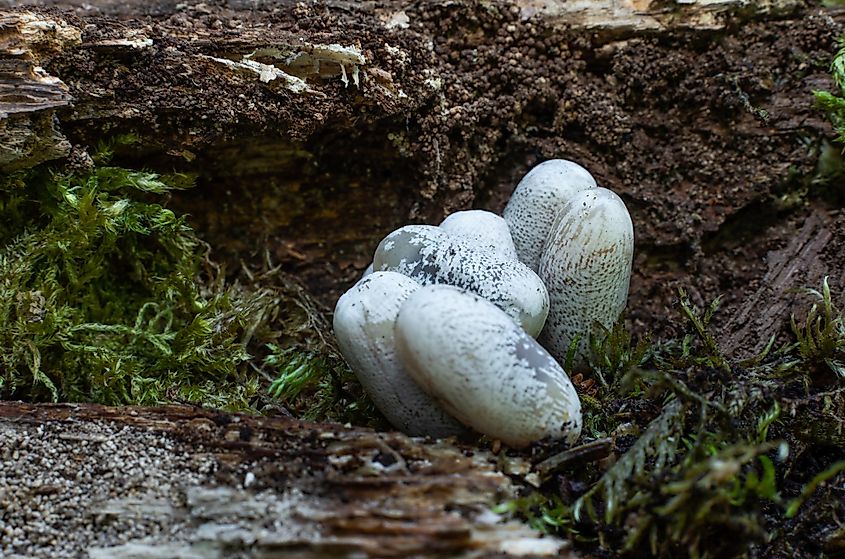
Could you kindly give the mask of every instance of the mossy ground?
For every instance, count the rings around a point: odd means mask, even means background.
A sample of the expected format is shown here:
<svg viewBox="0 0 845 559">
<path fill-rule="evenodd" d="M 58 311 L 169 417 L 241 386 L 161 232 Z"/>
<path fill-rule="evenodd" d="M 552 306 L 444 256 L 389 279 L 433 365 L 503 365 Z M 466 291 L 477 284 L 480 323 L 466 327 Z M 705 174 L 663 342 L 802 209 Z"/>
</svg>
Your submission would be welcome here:
<svg viewBox="0 0 845 559">
<path fill-rule="evenodd" d="M 294 280 L 267 263 L 262 270 L 242 270 L 230 275 L 213 261 L 210 248 L 194 232 L 184 218 L 163 206 L 170 191 L 192 187 L 191 177 L 180 175 L 162 176 L 110 166 L 110 146 L 101 146 L 95 158 L 73 171 L 52 165 L 4 177 L 0 187 L 0 397 L 7 399 L 146 405 L 180 402 L 231 410 L 259 411 L 284 405 L 291 414 L 346 420 L 360 415 L 363 399 L 343 361 L 326 338 L 325 313 Z M 114 142 L 131 143 L 133 138 L 119 138 Z M 294 372 L 298 380 L 284 382 Z"/>
<path fill-rule="evenodd" d="M 703 311 L 693 307 L 682 291 L 678 307 L 687 331 L 681 338 L 657 343 L 633 343 L 620 322 L 601 343 L 595 342 L 591 380 L 577 379 L 584 397 L 585 431 L 581 446 L 555 454 L 555 448 L 543 449 L 534 459 L 543 484 L 516 500 L 502 505 L 499 511 L 521 516 L 540 529 L 575 539 L 583 548 L 602 556 L 618 555 L 677 557 L 792 556 L 835 555 L 842 545 L 843 527 L 832 520 L 845 514 L 845 378 L 841 361 L 845 356 L 845 318 L 834 305 L 826 282 L 820 291 L 807 291 L 813 303 L 805 319 L 792 324 L 794 341 L 775 349 L 771 344 L 757 357 L 738 362 L 722 354 L 709 324 L 718 303 Z"/>
</svg>

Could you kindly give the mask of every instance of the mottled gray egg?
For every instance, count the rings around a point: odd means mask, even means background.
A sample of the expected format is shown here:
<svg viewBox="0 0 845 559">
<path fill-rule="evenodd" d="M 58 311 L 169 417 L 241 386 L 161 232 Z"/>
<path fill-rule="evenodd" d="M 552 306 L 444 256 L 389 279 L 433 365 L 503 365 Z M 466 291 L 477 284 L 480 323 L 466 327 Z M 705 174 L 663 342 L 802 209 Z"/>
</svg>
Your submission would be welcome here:
<svg viewBox="0 0 845 559">
<path fill-rule="evenodd" d="M 490 301 L 506 312 L 532 336 L 537 336 L 542 329 L 548 310 L 548 294 L 543 283 L 537 274 L 518 261 L 506 260 L 487 250 L 480 250 L 464 239 L 452 235 L 438 227 L 422 225 L 411 225 L 400 228 L 384 238 L 374 254 L 374 269 L 395 271 L 411 277 L 424 285 L 433 284 L 448 284 L 466 289 Z"/>
<path fill-rule="evenodd" d="M 361 280 L 338 300 L 334 315 L 333 328 L 342 354 L 377 407 L 394 427 L 411 436 L 424 436 L 443 437 L 468 433 L 467 429 L 449 415 L 412 380 L 396 356 L 394 325 L 400 308 L 410 294 L 420 288 L 420 284 L 408 277 L 394 272 L 374 272 Z"/>
<path fill-rule="evenodd" d="M 550 354 L 496 306 L 478 296 L 452 286 L 433 285 L 424 287 L 411 294 L 401 308 L 396 323 L 396 344 L 398 356 L 414 380 L 452 415 L 475 430 L 514 447 L 522 447 L 547 437 L 573 443 L 579 438 L 582 422 L 580 400 L 568 376 Z"/>
<path fill-rule="evenodd" d="M 543 251 L 539 272 L 550 294 L 550 312 L 539 341 L 559 360 L 563 360 L 573 340 L 580 335 L 574 362 L 576 370 L 583 368 L 589 355 L 589 338 L 594 320 L 609 330 L 626 306 L 632 266 L 634 239 L 632 222 L 624 202 L 612 191 L 602 188 L 596 188 L 575 193 L 561 211 L 554 223 Z"/>
<path fill-rule="evenodd" d="M 469 210 L 452 213 L 441 222 L 440 227 L 455 236 L 461 237 L 481 249 L 491 250 L 503 259 L 518 261 L 517 252 L 506 221 L 499 215 L 483 210 Z"/>
<path fill-rule="evenodd" d="M 533 168 L 518 184 L 502 214 L 509 227 L 520 260 L 533 270 L 537 272 L 543 248 L 556 216 L 570 197 L 579 191 L 596 187 L 596 181 L 586 169 L 571 161 L 560 159 L 546 161 Z"/>
</svg>

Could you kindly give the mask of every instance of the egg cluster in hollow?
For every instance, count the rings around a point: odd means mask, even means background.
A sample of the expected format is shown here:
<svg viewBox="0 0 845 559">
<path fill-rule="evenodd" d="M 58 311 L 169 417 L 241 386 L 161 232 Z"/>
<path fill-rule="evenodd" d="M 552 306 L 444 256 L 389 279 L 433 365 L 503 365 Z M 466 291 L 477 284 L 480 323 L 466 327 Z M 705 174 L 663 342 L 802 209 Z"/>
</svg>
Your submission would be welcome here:
<svg viewBox="0 0 845 559">
<path fill-rule="evenodd" d="M 633 227 L 625 205 L 615 193 L 600 187 L 585 169 L 567 160 L 550 160 L 534 168 L 519 182 L 502 216 L 479 210 L 452 213 L 439 226 L 408 225 L 383 238 L 364 277 L 337 301 L 333 325 L 341 352 L 378 408 L 395 427 L 412 436 L 444 437 L 478 432 L 517 448 L 545 438 L 562 439 L 573 444 L 580 435 L 582 421 L 579 397 L 561 364 L 571 346 L 575 348 L 573 368 L 584 369 L 588 357 L 590 336 L 596 322 L 609 330 L 626 305 L 633 253 Z"/>
</svg>

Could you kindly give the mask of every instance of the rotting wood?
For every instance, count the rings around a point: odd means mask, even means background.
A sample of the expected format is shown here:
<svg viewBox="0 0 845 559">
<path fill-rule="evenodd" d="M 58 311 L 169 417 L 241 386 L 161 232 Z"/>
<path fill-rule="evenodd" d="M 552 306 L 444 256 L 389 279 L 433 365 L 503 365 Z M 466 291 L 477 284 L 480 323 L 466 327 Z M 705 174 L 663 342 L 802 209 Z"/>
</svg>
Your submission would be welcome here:
<svg viewBox="0 0 845 559">
<path fill-rule="evenodd" d="M 93 405 L 33 405 L 0 402 L 0 451 L 5 469 L 0 474 L 0 500 L 7 512 L 3 519 L 12 530 L 23 530 L 16 539 L 30 542 L 16 547 L 11 539 L 0 542 L 1 551 L 59 557 L 89 550 L 92 558 L 173 557 L 466 557 L 568 554 L 566 542 L 540 535 L 519 523 L 500 519 L 490 508 L 514 494 L 515 484 L 495 466 L 504 459 L 479 449 L 411 439 L 400 434 L 278 418 L 232 415 L 186 407 L 142 408 L 111 408 Z M 71 533 L 76 526 L 100 526 L 75 532 L 75 550 L 57 544 L 38 545 L 41 513 L 50 510 L 52 524 L 65 526 Z M 33 457 L 39 447 L 53 448 L 56 476 Z M 30 508 L 32 494 L 41 495 L 30 521 L 18 524 L 13 521 L 21 506 Z M 114 464 L 101 457 L 111 448 L 131 453 L 124 463 Z M 69 503 L 68 482 L 82 492 L 82 502 Z"/>
<path fill-rule="evenodd" d="M 759 288 L 749 295 L 738 310 L 725 325 L 723 350 L 737 358 L 749 358 L 761 353 L 773 335 L 777 336 L 788 322 L 792 312 L 805 308 L 814 301 L 801 294 L 800 289 L 820 286 L 825 275 L 833 274 L 838 284 L 844 270 L 831 269 L 824 261 L 824 252 L 834 238 L 834 218 L 826 209 L 815 207 L 790 242 L 782 249 L 770 252 L 767 258 L 768 271 L 759 283 Z"/>
<path fill-rule="evenodd" d="M 673 1 L 633 0 L 583 0 L 579 1 L 559 0 L 514 0 L 515 4 L 528 16 L 536 12 L 548 17 L 558 19 L 567 25 L 603 32 L 628 33 L 640 33 L 648 31 L 664 32 L 671 29 L 721 30 L 740 14 L 745 17 L 789 12 L 800 6 L 801 2 L 797 0 L 767 0 L 750 2 L 741 0 L 701 0 Z"/>
<path fill-rule="evenodd" d="M 71 96 L 66 85 L 59 79 L 48 74 L 40 65 L 41 57 L 76 47 L 80 42 L 80 31 L 62 20 L 28 12 L 14 14 L 0 12 L 0 172 L 29 167 L 67 155 L 71 147 L 54 122 L 55 110 L 70 105 Z"/>
<path fill-rule="evenodd" d="M 636 33 L 648 30 L 665 30 L 675 27 L 686 29 L 721 29 L 734 18 L 787 13 L 801 6 L 801 0 L 698 0 L 676 1 L 630 0 L 504 0 L 500 4 L 505 7 L 513 6 L 525 18 L 537 15 L 557 20 L 563 25 L 586 29 Z M 120 0 L 0 0 L 0 7 L 36 7 L 51 6 L 76 9 L 80 13 L 91 15 L 95 13 L 112 16 L 173 13 L 185 7 L 179 3 L 170 1 Z M 322 4 L 335 8 L 363 9 L 379 14 L 385 23 L 397 27 L 406 27 L 409 22 L 404 10 L 414 6 L 414 0 L 391 0 L 376 2 L 355 2 L 340 0 L 331 0 Z M 233 0 L 226 3 L 228 8 L 235 11 L 267 9 L 284 3 L 265 0 Z M 445 3 L 452 0 L 435 0 L 431 3 Z M 207 3 L 207 9 L 211 10 L 214 3 Z"/>
</svg>

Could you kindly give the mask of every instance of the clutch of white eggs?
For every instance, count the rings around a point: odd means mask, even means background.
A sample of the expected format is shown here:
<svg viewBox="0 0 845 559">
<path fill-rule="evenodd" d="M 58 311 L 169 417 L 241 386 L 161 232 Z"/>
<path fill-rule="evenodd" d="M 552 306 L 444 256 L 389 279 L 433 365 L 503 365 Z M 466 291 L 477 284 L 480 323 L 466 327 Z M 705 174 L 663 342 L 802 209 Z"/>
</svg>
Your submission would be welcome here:
<svg viewBox="0 0 845 559">
<path fill-rule="evenodd" d="M 518 448 L 546 438 L 574 443 L 580 435 L 582 422 L 580 400 L 562 364 L 570 347 L 575 347 L 573 370 L 583 370 L 587 363 L 591 330 L 596 322 L 609 330 L 626 305 L 633 257 L 633 226 L 625 205 L 615 193 L 599 186 L 585 168 L 566 160 L 550 160 L 535 167 L 518 184 L 501 216 L 481 210 L 463 211 L 448 216 L 439 226 L 409 225 L 388 234 L 376 249 L 371 270 L 336 302 L 333 326 L 341 352 L 376 406 L 393 426 L 411 436 L 464 436 L 476 432 Z"/>
</svg>

